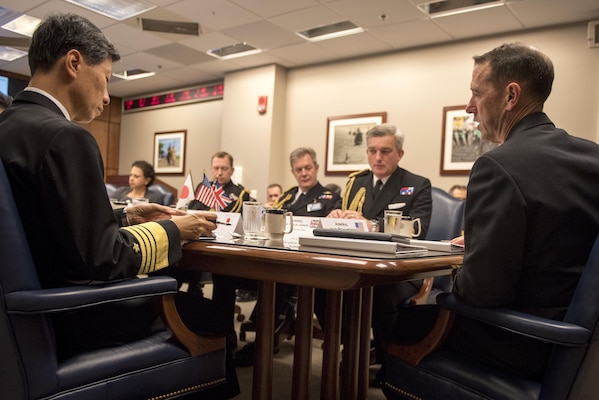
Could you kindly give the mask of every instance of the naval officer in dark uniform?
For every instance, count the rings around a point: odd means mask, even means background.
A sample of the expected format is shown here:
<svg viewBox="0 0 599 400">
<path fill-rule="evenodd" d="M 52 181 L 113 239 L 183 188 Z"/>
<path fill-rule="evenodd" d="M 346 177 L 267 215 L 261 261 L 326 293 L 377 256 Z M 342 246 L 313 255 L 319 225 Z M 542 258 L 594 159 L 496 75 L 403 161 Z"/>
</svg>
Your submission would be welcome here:
<svg viewBox="0 0 599 400">
<path fill-rule="evenodd" d="M 380 124 L 370 129 L 366 134 L 368 160 L 370 169 L 355 173 L 350 176 L 343 195 L 341 209 L 333 211 L 329 216 L 336 218 L 359 218 L 366 219 L 370 225 L 378 225 L 380 231 L 383 231 L 384 210 L 389 209 L 403 210 L 403 215 L 420 219 L 421 225 L 420 239 L 425 238 L 429 227 L 432 210 L 431 183 L 429 179 L 409 172 L 398 165 L 404 154 L 403 146 L 404 134 L 394 126 L 389 124 Z M 377 362 L 384 362 L 385 350 L 391 338 L 393 328 L 399 312 L 405 300 L 418 292 L 420 287 L 420 281 L 409 281 L 393 284 L 376 286 L 373 291 L 373 306 L 372 323 Z M 321 291 L 316 291 L 315 310 L 320 321 L 325 314 L 322 308 Z M 374 383 L 380 381 L 380 373 Z M 385 372 L 383 363 L 381 373 Z"/>
<path fill-rule="evenodd" d="M 231 179 L 234 172 L 233 158 L 231 154 L 222 151 L 214 154 L 211 160 L 211 171 L 213 183 L 217 183 L 223 188 L 225 197 L 229 200 L 225 207 L 216 210 L 221 212 L 232 212 L 241 213 L 243 201 L 250 201 L 251 199 L 248 191 L 242 185 L 234 183 Z M 206 205 L 199 201 L 194 199 L 189 204 L 188 208 L 195 210 L 215 210 L 215 208 L 210 205 Z M 199 187 L 204 183 L 200 183 L 196 188 L 196 195 Z"/>
<path fill-rule="evenodd" d="M 330 191 L 319 183 L 317 177 L 319 168 L 315 151 L 308 147 L 301 147 L 294 150 L 290 155 L 290 162 L 291 170 L 297 182 L 297 186 L 291 188 L 281 195 L 277 201 L 273 204 L 273 208 L 282 209 L 292 212 L 294 216 L 318 217 L 324 217 L 341 205 L 341 199 L 339 195 Z M 295 286 L 276 283 L 275 316 L 286 315 L 286 307 L 290 306 L 289 298 L 295 291 Z M 249 343 L 234 355 L 234 360 L 237 366 L 247 366 L 252 365 L 254 356 L 254 343 Z M 234 307 L 230 303 L 228 308 Z M 255 286 L 255 281 L 250 282 Z"/>
</svg>

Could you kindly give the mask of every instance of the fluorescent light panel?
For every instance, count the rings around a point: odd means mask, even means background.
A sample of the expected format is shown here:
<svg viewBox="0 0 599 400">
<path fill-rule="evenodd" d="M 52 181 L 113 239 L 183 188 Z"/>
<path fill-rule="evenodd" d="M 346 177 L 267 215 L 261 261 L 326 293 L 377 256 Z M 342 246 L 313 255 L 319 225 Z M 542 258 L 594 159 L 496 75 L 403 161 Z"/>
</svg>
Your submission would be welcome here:
<svg viewBox="0 0 599 400">
<path fill-rule="evenodd" d="M 32 37 L 33 33 L 37 27 L 42 21 L 38 18 L 34 17 L 24 14 L 23 14 L 1 26 L 3 29 L 26 36 Z"/>
<path fill-rule="evenodd" d="M 155 72 L 147 71 L 140 69 L 129 69 L 118 73 L 116 72 L 112 74 L 115 77 L 125 80 L 134 80 L 138 79 L 145 78 L 155 75 Z"/>
<path fill-rule="evenodd" d="M 296 34 L 305 39 L 312 42 L 320 41 L 360 33 L 364 31 L 362 28 L 349 21 L 344 21 L 332 24 L 320 26 L 302 31 L 296 32 Z"/>
<path fill-rule="evenodd" d="M 144 0 L 64 0 L 70 3 L 75 4 L 82 7 L 105 16 L 121 21 L 148 11 L 157 7 L 156 5 Z"/>
<path fill-rule="evenodd" d="M 257 54 L 263 51 L 244 42 L 229 46 L 209 50 L 207 53 L 208 54 L 214 57 L 224 60 Z"/>
<path fill-rule="evenodd" d="M 27 52 L 22 50 L 16 49 L 10 47 L 4 46 L 0 46 L 0 60 L 5 61 L 13 61 L 27 55 Z"/>
<path fill-rule="evenodd" d="M 502 0 L 443 0 L 437 1 L 419 4 L 418 7 L 421 11 L 433 18 L 438 18 L 486 9 L 505 5 Z"/>
</svg>

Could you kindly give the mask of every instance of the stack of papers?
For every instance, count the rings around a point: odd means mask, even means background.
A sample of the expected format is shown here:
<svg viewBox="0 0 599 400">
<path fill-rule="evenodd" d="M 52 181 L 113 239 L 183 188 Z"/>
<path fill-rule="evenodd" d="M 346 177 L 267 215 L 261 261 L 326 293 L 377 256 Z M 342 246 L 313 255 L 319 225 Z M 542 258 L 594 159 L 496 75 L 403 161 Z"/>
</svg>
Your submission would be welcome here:
<svg viewBox="0 0 599 400">
<path fill-rule="evenodd" d="M 448 241 L 436 241 L 418 240 L 412 239 L 409 244 L 413 245 L 427 248 L 428 250 L 449 253 L 463 253 L 465 248 L 461 245 L 454 244 Z"/>
<path fill-rule="evenodd" d="M 375 258 L 405 258 L 422 256 L 426 255 L 428 251 L 426 247 L 409 244 L 399 243 L 392 241 L 380 241 L 376 240 L 347 238 L 320 236 L 315 236 L 311 237 L 299 237 L 299 250 L 306 251 L 330 254 L 348 255 Z"/>
</svg>

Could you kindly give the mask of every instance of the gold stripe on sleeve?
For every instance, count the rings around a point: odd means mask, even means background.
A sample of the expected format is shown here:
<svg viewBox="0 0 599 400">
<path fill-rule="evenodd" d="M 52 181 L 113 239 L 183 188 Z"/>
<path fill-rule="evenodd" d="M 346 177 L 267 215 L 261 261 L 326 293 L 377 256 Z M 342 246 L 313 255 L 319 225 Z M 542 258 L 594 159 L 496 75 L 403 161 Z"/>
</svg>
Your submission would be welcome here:
<svg viewBox="0 0 599 400">
<path fill-rule="evenodd" d="M 169 266 L 168 254 L 169 252 L 169 242 L 166 230 L 159 224 L 155 222 L 149 222 L 147 223 L 139 224 L 122 228 L 130 233 L 137 242 L 138 247 L 133 246 L 134 251 L 139 252 L 141 256 L 141 260 L 138 272 L 140 274 L 147 274 Z"/>
</svg>

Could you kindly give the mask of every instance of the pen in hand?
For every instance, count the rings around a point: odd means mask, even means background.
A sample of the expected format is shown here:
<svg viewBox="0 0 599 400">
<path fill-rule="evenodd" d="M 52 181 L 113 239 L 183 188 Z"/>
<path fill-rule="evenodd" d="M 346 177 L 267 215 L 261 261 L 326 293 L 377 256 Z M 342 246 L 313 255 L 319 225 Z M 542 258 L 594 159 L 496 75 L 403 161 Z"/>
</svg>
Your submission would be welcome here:
<svg viewBox="0 0 599 400">
<path fill-rule="evenodd" d="M 218 220 L 213 221 L 217 224 L 227 225 L 231 225 L 231 223 L 227 222 L 220 221 Z"/>
</svg>

